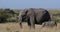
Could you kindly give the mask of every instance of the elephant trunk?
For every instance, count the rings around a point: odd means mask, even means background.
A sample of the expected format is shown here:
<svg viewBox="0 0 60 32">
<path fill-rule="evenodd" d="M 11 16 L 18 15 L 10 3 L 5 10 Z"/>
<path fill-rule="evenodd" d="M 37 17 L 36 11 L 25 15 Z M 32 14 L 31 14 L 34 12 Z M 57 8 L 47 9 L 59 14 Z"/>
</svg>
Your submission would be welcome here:
<svg viewBox="0 0 60 32">
<path fill-rule="evenodd" d="M 19 16 L 18 22 L 20 26 L 21 29 L 22 27 L 22 18 L 23 17 Z"/>
</svg>

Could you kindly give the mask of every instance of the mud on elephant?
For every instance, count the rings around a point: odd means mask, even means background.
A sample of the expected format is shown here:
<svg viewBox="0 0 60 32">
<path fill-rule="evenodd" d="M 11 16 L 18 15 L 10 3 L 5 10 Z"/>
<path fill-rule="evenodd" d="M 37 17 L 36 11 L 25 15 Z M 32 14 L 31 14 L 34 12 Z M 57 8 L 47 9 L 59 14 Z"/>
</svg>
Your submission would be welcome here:
<svg viewBox="0 0 60 32">
<path fill-rule="evenodd" d="M 48 21 L 52 20 L 51 19 L 49 12 L 46 10 L 41 8 L 37 9 L 33 8 L 29 8 L 31 9 L 28 9 L 20 11 L 19 15 L 19 19 L 18 19 L 21 29 L 22 27 L 22 23 L 24 19 L 27 19 L 28 26 L 31 27 L 35 28 L 35 24 L 40 24 L 40 26 L 43 22 Z"/>
</svg>

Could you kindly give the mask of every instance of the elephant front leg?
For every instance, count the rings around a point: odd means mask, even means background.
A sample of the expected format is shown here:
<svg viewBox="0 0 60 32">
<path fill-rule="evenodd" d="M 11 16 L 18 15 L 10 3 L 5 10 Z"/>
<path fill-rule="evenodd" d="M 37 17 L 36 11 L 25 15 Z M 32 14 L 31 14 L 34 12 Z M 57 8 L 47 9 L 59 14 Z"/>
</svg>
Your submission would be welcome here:
<svg viewBox="0 0 60 32">
<path fill-rule="evenodd" d="M 34 29 L 35 29 L 35 22 L 34 17 L 30 17 L 30 22 L 31 26 L 30 27 Z"/>
</svg>

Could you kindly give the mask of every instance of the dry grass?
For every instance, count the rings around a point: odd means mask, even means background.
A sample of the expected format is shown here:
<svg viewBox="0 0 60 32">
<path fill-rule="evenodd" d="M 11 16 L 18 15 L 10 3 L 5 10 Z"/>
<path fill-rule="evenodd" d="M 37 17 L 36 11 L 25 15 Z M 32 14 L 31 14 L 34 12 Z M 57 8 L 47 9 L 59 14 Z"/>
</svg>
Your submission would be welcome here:
<svg viewBox="0 0 60 32">
<path fill-rule="evenodd" d="M 60 32 L 60 23 L 58 23 L 58 26 L 53 28 L 45 27 L 40 26 L 42 25 L 35 25 L 36 27 L 35 31 L 34 29 L 29 29 L 29 26 L 28 28 L 27 23 L 23 23 L 23 29 L 20 29 L 19 25 L 17 24 L 19 23 L 6 23 L 4 24 L 0 24 L 0 32 Z"/>
</svg>

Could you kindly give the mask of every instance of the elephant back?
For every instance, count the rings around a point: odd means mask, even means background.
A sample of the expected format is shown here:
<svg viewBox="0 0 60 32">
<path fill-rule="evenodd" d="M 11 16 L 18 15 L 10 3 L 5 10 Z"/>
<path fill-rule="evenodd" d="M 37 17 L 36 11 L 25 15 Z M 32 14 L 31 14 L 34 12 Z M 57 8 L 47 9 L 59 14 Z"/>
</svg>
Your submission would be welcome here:
<svg viewBox="0 0 60 32">
<path fill-rule="evenodd" d="M 36 18 L 37 23 L 46 22 L 44 21 L 49 21 L 51 18 L 49 12 L 47 10 L 40 8 L 41 9 L 36 9 L 34 10 Z"/>
<path fill-rule="evenodd" d="M 35 16 L 35 13 L 33 8 L 29 8 L 31 9 L 28 9 L 28 11 L 27 15 L 30 16 Z"/>
</svg>

